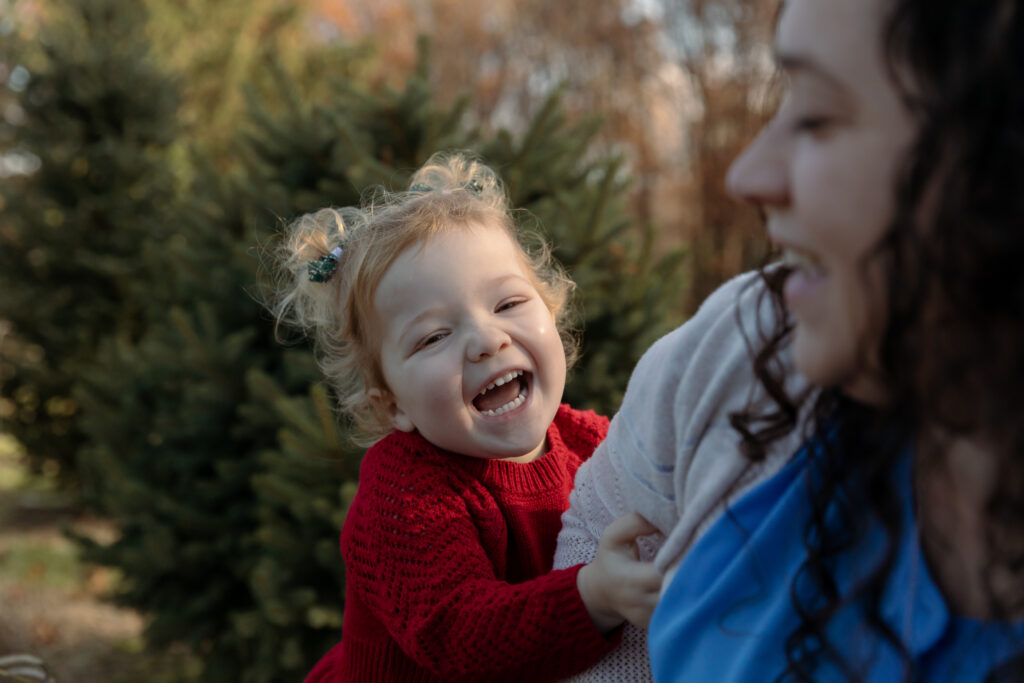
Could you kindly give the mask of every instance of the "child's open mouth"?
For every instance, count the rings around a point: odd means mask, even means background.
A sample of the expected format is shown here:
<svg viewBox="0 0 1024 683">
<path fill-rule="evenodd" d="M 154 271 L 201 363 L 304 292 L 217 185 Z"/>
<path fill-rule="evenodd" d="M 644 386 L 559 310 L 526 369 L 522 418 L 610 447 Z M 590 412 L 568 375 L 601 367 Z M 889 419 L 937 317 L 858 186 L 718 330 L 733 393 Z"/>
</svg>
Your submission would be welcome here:
<svg viewBox="0 0 1024 683">
<path fill-rule="evenodd" d="M 513 370 L 496 379 L 479 393 L 473 400 L 473 404 L 484 416 L 498 416 L 515 409 L 525 401 L 529 391 L 529 374 L 521 370 Z"/>
</svg>

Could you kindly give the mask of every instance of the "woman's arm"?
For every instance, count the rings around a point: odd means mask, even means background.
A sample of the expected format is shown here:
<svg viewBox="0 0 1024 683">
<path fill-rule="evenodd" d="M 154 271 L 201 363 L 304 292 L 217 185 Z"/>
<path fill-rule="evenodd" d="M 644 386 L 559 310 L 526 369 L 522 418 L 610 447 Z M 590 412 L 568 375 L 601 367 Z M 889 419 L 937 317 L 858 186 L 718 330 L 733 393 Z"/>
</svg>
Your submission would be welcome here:
<svg viewBox="0 0 1024 683">
<path fill-rule="evenodd" d="M 711 295 L 689 321 L 655 343 L 640 360 L 630 380 L 622 406 L 611 422 L 607 437 L 578 471 L 556 550 L 555 568 L 591 560 L 605 526 L 627 512 L 638 512 L 654 524 L 661 533 L 638 543 L 641 559 L 653 559 L 661 572 L 674 565 L 730 498 L 785 461 L 774 459 L 763 465 L 753 465 L 739 454 L 739 439 L 729 422 L 729 414 L 744 408 L 761 394 L 748 349 L 748 338 L 756 344 L 756 318 L 771 313 L 759 304 L 763 287 L 756 274 L 749 273 L 733 279 Z M 627 630 L 622 647 L 580 676 L 579 680 L 614 680 L 641 658 L 646 661 L 643 638 L 632 637 Z"/>
<path fill-rule="evenodd" d="M 642 357 L 631 377 L 620 411 L 613 417 L 606 439 L 577 472 L 569 509 L 563 516 L 563 528 L 559 537 L 555 566 L 562 567 L 591 558 L 602 532 L 611 521 L 628 512 L 638 512 L 656 526 L 662 535 L 641 552 L 655 550 L 676 528 L 692 500 L 707 501 L 705 481 L 717 483 L 728 478 L 742 462 L 737 446 L 738 438 L 729 425 L 728 414 L 745 406 L 756 390 L 756 381 L 737 316 L 754 307 L 761 287 L 753 280 L 757 275 L 749 273 L 729 281 L 710 296 L 689 321 L 656 342 Z M 707 457 L 708 444 L 715 444 L 718 451 L 713 458 Z"/>
</svg>

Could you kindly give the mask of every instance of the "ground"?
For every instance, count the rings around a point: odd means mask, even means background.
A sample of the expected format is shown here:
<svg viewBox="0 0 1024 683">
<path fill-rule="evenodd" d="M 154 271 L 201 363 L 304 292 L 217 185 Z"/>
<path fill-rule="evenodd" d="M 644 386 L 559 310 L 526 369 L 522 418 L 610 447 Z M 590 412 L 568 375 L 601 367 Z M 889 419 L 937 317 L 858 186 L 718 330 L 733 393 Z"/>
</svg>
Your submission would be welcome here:
<svg viewBox="0 0 1024 683">
<path fill-rule="evenodd" d="M 183 683 L 193 678 L 195 664 L 183 650 L 154 655 L 143 650 L 143 619 L 135 611 L 117 608 L 104 599 L 116 586 L 118 578 L 111 569 L 87 566 L 79 561 L 75 544 L 64 532 L 69 529 L 100 540 L 109 540 L 116 532 L 111 525 L 72 510 L 65 497 L 54 491 L 45 478 L 26 475 L 14 444 L 0 433 L 0 654 L 27 653 L 42 658 L 58 683 L 101 681 L 112 683 Z"/>
</svg>

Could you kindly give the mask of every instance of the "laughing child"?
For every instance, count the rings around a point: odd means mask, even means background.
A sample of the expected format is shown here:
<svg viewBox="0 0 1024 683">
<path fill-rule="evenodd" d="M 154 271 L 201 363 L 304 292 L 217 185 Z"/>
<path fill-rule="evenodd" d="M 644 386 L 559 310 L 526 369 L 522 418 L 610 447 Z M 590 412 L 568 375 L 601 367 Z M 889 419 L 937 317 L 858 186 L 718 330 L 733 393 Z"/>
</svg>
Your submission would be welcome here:
<svg viewBox="0 0 1024 683">
<path fill-rule="evenodd" d="M 391 194 L 380 190 L 365 206 L 322 210 L 293 221 L 281 246 L 282 287 L 274 310 L 278 321 L 298 325 L 314 338 L 321 367 L 339 398 L 339 405 L 373 444 L 364 457 L 356 496 L 346 518 L 341 539 L 347 586 L 342 641 L 316 665 L 306 681 L 555 681 L 587 668 L 615 647 L 624 621 L 645 624 L 657 598 L 661 578 L 652 565 L 637 560 L 635 538 L 654 529 L 636 514 L 624 517 L 607 529 L 593 562 L 552 571 L 555 543 L 576 471 L 606 434 L 607 419 L 560 403 L 575 346 L 563 323 L 572 283 L 554 266 L 547 251 L 529 253 L 519 242 L 503 188 L 494 173 L 481 163 L 459 155 L 435 156 L 413 176 L 409 191 Z"/>
</svg>

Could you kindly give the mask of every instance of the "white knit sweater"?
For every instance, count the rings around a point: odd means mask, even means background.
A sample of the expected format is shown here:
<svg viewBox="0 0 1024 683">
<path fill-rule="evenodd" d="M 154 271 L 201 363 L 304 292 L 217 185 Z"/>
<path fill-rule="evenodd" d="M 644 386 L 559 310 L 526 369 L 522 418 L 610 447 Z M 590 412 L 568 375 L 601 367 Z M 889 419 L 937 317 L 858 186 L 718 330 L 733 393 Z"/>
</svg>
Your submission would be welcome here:
<svg viewBox="0 0 1024 683">
<path fill-rule="evenodd" d="M 754 375 L 751 350 L 761 344 L 757 329 L 772 331 L 774 319 L 768 300 L 757 309 L 764 282 L 752 272 L 731 280 L 712 294 L 689 321 L 655 343 L 640 360 L 630 380 L 622 405 L 612 421 L 607 437 L 577 473 L 568 511 L 564 515 L 554 562 L 555 569 L 592 561 L 602 532 L 611 521 L 634 510 L 652 522 L 661 532 L 640 542 L 641 559 L 652 560 L 664 576 L 663 590 L 681 558 L 724 509 L 725 505 L 777 471 L 800 446 L 802 428 L 774 444 L 765 461 L 754 465 L 739 452 L 739 437 L 729 424 L 729 414 L 766 398 Z M 651 677 L 646 648 L 646 633 L 627 624 L 621 646 L 572 681 L 650 681 Z M 790 370 L 787 388 L 793 396 L 807 385 L 803 379 Z"/>
</svg>

